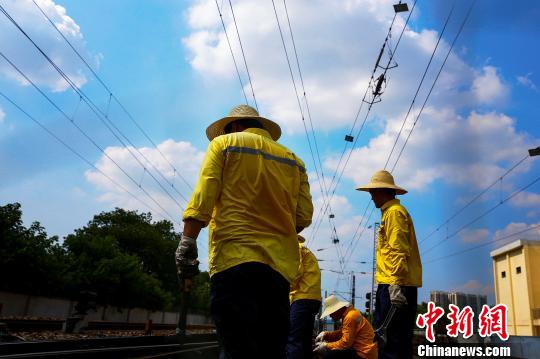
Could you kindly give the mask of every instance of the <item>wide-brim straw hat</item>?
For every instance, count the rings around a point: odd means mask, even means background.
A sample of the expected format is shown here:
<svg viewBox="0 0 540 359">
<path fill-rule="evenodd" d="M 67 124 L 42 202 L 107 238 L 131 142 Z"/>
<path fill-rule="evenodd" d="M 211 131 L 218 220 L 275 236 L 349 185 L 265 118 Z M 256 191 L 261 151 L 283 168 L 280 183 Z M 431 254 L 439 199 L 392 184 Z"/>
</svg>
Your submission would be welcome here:
<svg viewBox="0 0 540 359">
<path fill-rule="evenodd" d="M 330 315 L 344 307 L 349 307 L 350 303 L 346 301 L 341 301 L 334 295 L 332 295 L 324 299 L 324 310 L 321 315 L 320 317 L 321 319 L 329 315 Z"/>
<path fill-rule="evenodd" d="M 268 131 L 273 140 L 276 141 L 281 137 L 281 129 L 279 125 L 273 121 L 260 116 L 257 110 L 247 105 L 238 105 L 232 109 L 226 117 L 220 119 L 209 125 L 206 131 L 207 136 L 210 141 L 216 137 L 225 134 L 224 130 L 227 125 L 235 120 L 244 119 L 254 119 L 258 120 L 266 131 Z"/>
<path fill-rule="evenodd" d="M 369 192 L 370 189 L 383 188 L 390 189 L 394 189 L 398 195 L 402 195 L 407 193 L 407 190 L 403 189 L 403 188 L 396 185 L 395 184 L 393 176 L 386 170 L 382 170 L 375 172 L 370 181 L 367 185 L 361 186 L 356 190 Z"/>
</svg>

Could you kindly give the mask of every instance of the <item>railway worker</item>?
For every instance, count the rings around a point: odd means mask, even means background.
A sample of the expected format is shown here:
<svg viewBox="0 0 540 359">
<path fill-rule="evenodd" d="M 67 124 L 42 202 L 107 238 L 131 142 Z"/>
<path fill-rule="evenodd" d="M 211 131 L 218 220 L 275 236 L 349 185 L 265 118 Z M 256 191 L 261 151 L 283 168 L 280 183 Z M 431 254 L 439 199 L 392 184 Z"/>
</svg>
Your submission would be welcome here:
<svg viewBox="0 0 540 359">
<path fill-rule="evenodd" d="M 375 321 L 375 326 L 379 328 L 393 305 L 396 309 L 395 314 L 392 318 L 387 329 L 387 344 L 379 347 L 379 358 L 412 358 L 412 348 L 413 332 L 417 307 L 417 288 L 422 286 L 422 267 L 412 218 L 404 206 L 394 197 L 408 193 L 405 189 L 395 185 L 394 178 L 388 171 L 380 170 L 373 175 L 369 184 L 357 188 L 357 190 L 369 192 L 376 207 L 381 209 L 382 217 L 378 233 L 378 240 L 376 252 L 376 273 L 375 278 L 378 285 L 376 294 Z"/>
<path fill-rule="evenodd" d="M 338 330 L 329 332 L 322 331 L 316 338 L 316 347 L 314 351 L 320 357 L 325 359 L 330 358 L 355 359 L 359 358 L 376 359 L 378 354 L 377 351 L 377 344 L 374 339 L 375 334 L 371 325 L 366 318 L 348 302 L 339 300 L 336 296 L 332 295 L 325 299 L 324 305 L 325 309 L 321 315 L 321 319 L 329 315 L 335 321 L 342 320 L 342 325 Z"/>
<path fill-rule="evenodd" d="M 298 242 L 300 261 L 298 276 L 291 286 L 290 297 L 291 306 L 289 336 L 287 346 L 287 359 L 312 359 L 312 343 L 315 317 L 318 313 L 321 305 L 321 274 L 316 257 L 304 244 L 305 238 L 298 234 Z"/>
<path fill-rule="evenodd" d="M 211 311 L 222 348 L 222 358 L 285 358 L 289 323 L 289 295 L 290 285 L 295 279 L 298 271 L 299 257 L 297 233 L 311 224 L 313 207 L 305 165 L 291 150 L 276 142 L 282 133 L 278 124 L 261 116 L 251 106 L 241 105 L 233 108 L 227 116 L 211 124 L 205 131 L 210 141 L 197 184 L 183 215 L 184 228 L 177 252 L 177 262 L 181 268 L 183 264 L 195 263 L 197 256 L 196 238 L 202 228 L 209 225 L 209 261 Z"/>
</svg>

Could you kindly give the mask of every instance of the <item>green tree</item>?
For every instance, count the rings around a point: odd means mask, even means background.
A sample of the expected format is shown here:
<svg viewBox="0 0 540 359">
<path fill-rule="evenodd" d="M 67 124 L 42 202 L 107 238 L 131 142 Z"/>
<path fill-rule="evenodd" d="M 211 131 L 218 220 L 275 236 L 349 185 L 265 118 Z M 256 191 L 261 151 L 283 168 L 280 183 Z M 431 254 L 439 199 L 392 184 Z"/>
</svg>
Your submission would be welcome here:
<svg viewBox="0 0 540 359">
<path fill-rule="evenodd" d="M 65 256 L 56 236 L 49 237 L 39 222 L 33 222 L 29 228 L 23 226 L 21 205 L 17 203 L 0 206 L 0 289 L 8 291 L 19 292 L 31 294 L 54 295 L 60 295 L 63 287 L 63 273 L 65 261 Z"/>
<path fill-rule="evenodd" d="M 94 236 L 82 234 L 68 236 L 64 243 L 68 256 L 68 273 L 66 277 L 67 288 L 73 297 L 81 290 L 89 290 L 97 293 L 97 299 L 99 303 L 127 307 L 142 307 L 150 309 L 161 309 L 172 305 L 172 295 L 161 288 L 161 282 L 152 275 L 144 271 L 137 256 L 121 251 L 117 239 L 111 236 Z"/>
<path fill-rule="evenodd" d="M 65 245 L 68 254 L 73 257 L 74 270 L 78 270 L 77 277 L 72 281 L 79 286 L 85 286 L 89 289 L 97 291 L 102 300 L 111 303 L 121 302 L 134 306 L 142 306 L 154 309 L 171 309 L 178 305 L 180 294 L 174 259 L 174 255 L 180 236 L 174 229 L 173 224 L 167 220 L 153 222 L 151 213 L 139 213 L 117 208 L 115 210 L 98 214 L 85 226 L 66 238 Z M 209 313 L 209 275 L 202 273 L 194 279 L 192 301 L 192 307 L 201 312 Z M 115 260 L 131 264 L 128 268 L 137 269 L 139 278 L 137 284 L 132 280 L 128 282 L 130 287 L 123 287 L 119 292 L 117 283 L 122 281 L 118 276 L 127 276 L 127 273 L 119 273 L 118 263 L 109 263 L 113 254 Z M 100 263 L 99 270 L 93 263 Z M 109 258 L 104 262 L 99 258 Z M 112 284 L 110 278 L 115 278 Z M 133 277 L 135 272 L 130 272 Z"/>
</svg>

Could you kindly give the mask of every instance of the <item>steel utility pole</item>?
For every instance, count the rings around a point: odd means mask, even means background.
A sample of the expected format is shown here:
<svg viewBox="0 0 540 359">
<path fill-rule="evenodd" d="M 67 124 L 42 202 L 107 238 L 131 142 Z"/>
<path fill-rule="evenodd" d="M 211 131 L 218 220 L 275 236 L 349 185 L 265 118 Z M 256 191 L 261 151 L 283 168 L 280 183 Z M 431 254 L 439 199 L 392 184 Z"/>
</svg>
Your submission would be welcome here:
<svg viewBox="0 0 540 359">
<path fill-rule="evenodd" d="M 372 297 L 370 303 L 370 315 L 372 323 L 373 323 L 374 317 L 374 304 L 376 296 L 375 283 L 376 261 L 376 251 L 377 245 L 378 229 L 380 224 L 379 222 L 375 222 L 374 226 L 373 243 L 373 253 L 372 276 L 372 282 L 371 295 Z"/>
</svg>

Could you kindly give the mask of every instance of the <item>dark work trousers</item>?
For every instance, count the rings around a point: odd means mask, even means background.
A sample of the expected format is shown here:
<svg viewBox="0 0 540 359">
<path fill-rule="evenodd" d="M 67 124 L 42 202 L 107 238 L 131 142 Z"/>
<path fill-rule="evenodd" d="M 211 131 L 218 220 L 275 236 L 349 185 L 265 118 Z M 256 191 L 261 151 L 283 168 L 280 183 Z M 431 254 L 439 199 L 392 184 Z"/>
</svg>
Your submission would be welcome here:
<svg viewBox="0 0 540 359">
<path fill-rule="evenodd" d="M 324 359 L 361 359 L 354 350 L 350 349 L 346 349 L 348 350 L 330 350 L 325 353 L 322 357 Z"/>
<path fill-rule="evenodd" d="M 287 347 L 287 359 L 311 359 L 313 355 L 312 351 L 314 324 L 315 317 L 318 313 L 321 303 L 319 300 L 304 299 L 300 299 L 293 302 L 290 308 L 290 326 Z"/>
<path fill-rule="evenodd" d="M 216 326 L 216 330 L 221 347 L 220 359 L 281 359 L 286 357 L 286 347 L 289 324 L 289 293 L 290 285 L 284 277 L 267 265 L 254 262 L 250 262 L 235 266 L 212 276 L 210 282 L 211 313 Z"/>
<path fill-rule="evenodd" d="M 401 359 L 412 358 L 413 349 L 412 346 L 414 325 L 417 308 L 417 287 L 403 286 L 404 293 L 408 304 L 403 308 L 397 310 L 387 329 L 387 344 L 383 346 L 379 345 L 379 359 L 393 359 L 397 358 Z M 379 284 L 377 288 L 375 307 L 375 325 L 378 329 L 382 324 L 391 306 L 389 291 L 389 285 L 385 284 Z"/>
</svg>

